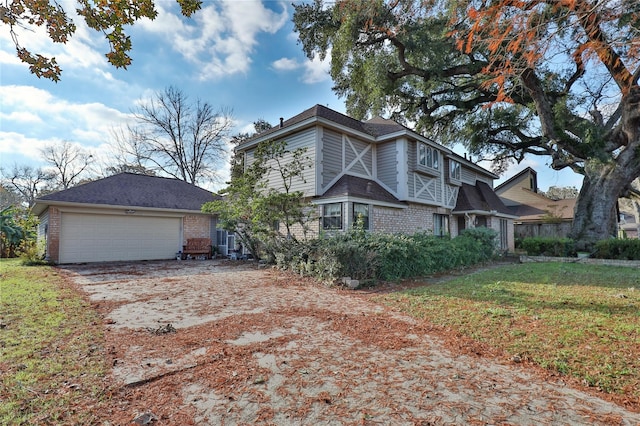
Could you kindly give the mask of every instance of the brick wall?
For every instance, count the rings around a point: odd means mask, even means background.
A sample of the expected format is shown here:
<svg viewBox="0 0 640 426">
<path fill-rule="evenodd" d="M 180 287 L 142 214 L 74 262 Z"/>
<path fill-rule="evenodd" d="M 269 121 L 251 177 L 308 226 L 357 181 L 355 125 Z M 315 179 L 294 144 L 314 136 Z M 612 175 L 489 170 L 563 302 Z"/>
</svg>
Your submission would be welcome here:
<svg viewBox="0 0 640 426">
<path fill-rule="evenodd" d="M 449 213 L 445 209 L 415 204 L 411 204 L 405 209 L 398 209 L 376 206 L 373 208 L 372 217 L 372 228 L 373 232 L 384 233 L 401 233 L 410 235 L 419 232 L 433 232 L 433 217 L 434 213 L 445 214 Z"/>
<path fill-rule="evenodd" d="M 47 247 L 47 253 L 50 261 L 56 263 L 59 261 L 60 242 L 61 216 L 60 210 L 56 207 L 49 207 L 49 208 Z"/>
<path fill-rule="evenodd" d="M 183 244 L 186 244 L 188 238 L 210 238 L 211 234 L 211 217 L 207 215 L 185 215 L 183 219 Z"/>
</svg>

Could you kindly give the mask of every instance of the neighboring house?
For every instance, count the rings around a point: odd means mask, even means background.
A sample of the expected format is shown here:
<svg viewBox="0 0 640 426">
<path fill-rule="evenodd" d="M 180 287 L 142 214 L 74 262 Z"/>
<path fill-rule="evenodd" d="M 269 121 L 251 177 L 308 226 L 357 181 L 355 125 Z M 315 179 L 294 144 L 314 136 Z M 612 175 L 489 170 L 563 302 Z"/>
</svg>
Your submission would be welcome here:
<svg viewBox="0 0 640 426">
<path fill-rule="evenodd" d="M 636 219 L 636 215 L 629 212 L 620 211 L 619 220 L 620 237 L 624 238 L 628 238 L 637 239 L 639 236 L 639 224 Z"/>
<path fill-rule="evenodd" d="M 237 154 L 244 154 L 245 165 L 251 164 L 255 147 L 261 142 L 285 140 L 289 151 L 304 147 L 312 165 L 296 183 L 292 190 L 300 190 L 313 204 L 319 219 L 315 232 L 337 232 L 349 229 L 361 217 L 367 230 L 372 232 L 413 234 L 421 231 L 441 235 L 457 236 L 462 229 L 483 226 L 499 231 L 501 250 L 513 250 L 513 216 L 492 190 L 496 175 L 456 154 L 449 149 L 391 120 L 377 118 L 362 122 L 320 105 L 317 105 L 287 120 L 280 119 L 280 125 L 258 134 L 237 147 Z M 271 188 L 282 189 L 277 179 L 269 179 Z"/>
<path fill-rule="evenodd" d="M 215 216 L 201 213 L 200 208 L 206 202 L 214 199 L 211 192 L 180 180 L 127 173 L 122 173 L 41 197 L 34 204 L 33 213 L 39 217 L 38 238 L 44 243 L 47 259 L 56 263 L 165 259 L 174 258 L 188 238 L 211 238 L 214 245 L 216 240 Z"/>
<path fill-rule="evenodd" d="M 495 188 L 495 192 L 514 215 L 518 216 L 515 222 L 515 234 L 517 238 L 536 237 L 565 237 L 569 234 L 572 224 L 576 199 L 569 199 L 553 200 L 540 193 L 537 186 L 537 173 L 532 168 L 528 167 Z"/>
</svg>

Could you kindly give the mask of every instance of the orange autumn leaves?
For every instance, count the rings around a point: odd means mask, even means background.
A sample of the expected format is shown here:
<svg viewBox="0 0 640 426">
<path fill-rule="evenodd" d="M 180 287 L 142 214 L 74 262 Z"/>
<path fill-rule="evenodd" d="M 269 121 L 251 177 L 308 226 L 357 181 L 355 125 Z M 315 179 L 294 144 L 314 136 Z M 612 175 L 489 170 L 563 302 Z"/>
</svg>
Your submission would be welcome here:
<svg viewBox="0 0 640 426">
<path fill-rule="evenodd" d="M 482 51 L 490 61 L 483 71 L 489 78 L 484 82 L 485 88 L 498 88 L 497 102 L 511 102 L 509 95 L 510 84 L 509 79 L 520 75 L 528 69 L 535 69 L 547 56 L 561 51 L 574 61 L 577 72 L 583 71 L 586 61 L 598 61 L 604 66 L 624 93 L 633 83 L 633 74 L 628 67 L 637 65 L 640 49 L 640 35 L 624 39 L 618 37 L 626 32 L 613 33 L 615 28 L 623 28 L 622 21 L 630 13 L 621 2 L 613 1 L 595 2 L 576 0 L 499 0 L 490 2 L 459 1 L 457 11 L 452 15 L 450 36 L 455 39 L 457 48 L 466 54 Z M 634 33 L 630 30 L 627 35 Z"/>
</svg>

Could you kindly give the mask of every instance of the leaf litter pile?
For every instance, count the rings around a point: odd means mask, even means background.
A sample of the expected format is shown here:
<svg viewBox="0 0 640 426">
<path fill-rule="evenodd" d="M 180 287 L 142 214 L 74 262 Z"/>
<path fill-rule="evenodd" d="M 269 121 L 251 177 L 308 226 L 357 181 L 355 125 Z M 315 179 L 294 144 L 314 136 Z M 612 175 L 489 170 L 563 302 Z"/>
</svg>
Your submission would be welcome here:
<svg viewBox="0 0 640 426">
<path fill-rule="evenodd" d="M 157 262 L 103 266 L 81 265 L 67 268 L 69 278 L 86 293 L 104 319 L 106 329 L 104 347 L 112 369 L 108 397 L 96 415 L 108 424 L 217 425 L 254 424 L 351 424 L 355 425 L 534 424 L 640 424 L 640 415 L 582 390 L 525 363 L 513 365 L 490 348 L 403 315 L 370 301 L 367 294 L 320 286 L 296 276 L 272 270 L 259 269 L 250 263 L 225 261 L 192 261 L 184 262 Z"/>
</svg>

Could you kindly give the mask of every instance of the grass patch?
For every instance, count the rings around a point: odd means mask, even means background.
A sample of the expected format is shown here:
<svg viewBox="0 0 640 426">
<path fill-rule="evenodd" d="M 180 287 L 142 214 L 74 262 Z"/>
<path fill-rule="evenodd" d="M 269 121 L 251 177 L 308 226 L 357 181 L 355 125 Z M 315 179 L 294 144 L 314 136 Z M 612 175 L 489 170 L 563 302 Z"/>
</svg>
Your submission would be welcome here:
<svg viewBox="0 0 640 426">
<path fill-rule="evenodd" d="M 48 266 L 27 267 L 21 264 L 19 260 L 4 260 L 0 262 L 0 368 L 2 375 L 0 386 L 0 424 L 96 424 L 93 408 L 105 399 L 104 378 L 108 370 L 105 363 L 102 332 L 100 319 L 85 300 L 64 284 L 56 269 Z"/>
<path fill-rule="evenodd" d="M 544 367 L 579 379 L 608 393 L 623 394 L 637 400 L 640 396 L 640 273 L 637 269 L 594 265 L 551 263 L 538 263 L 506 266 L 471 274 L 445 283 L 431 285 L 408 291 L 381 296 L 381 300 L 414 316 L 444 326 L 453 328 L 465 335 L 500 349 L 511 355 L 518 355 Z"/>
</svg>

